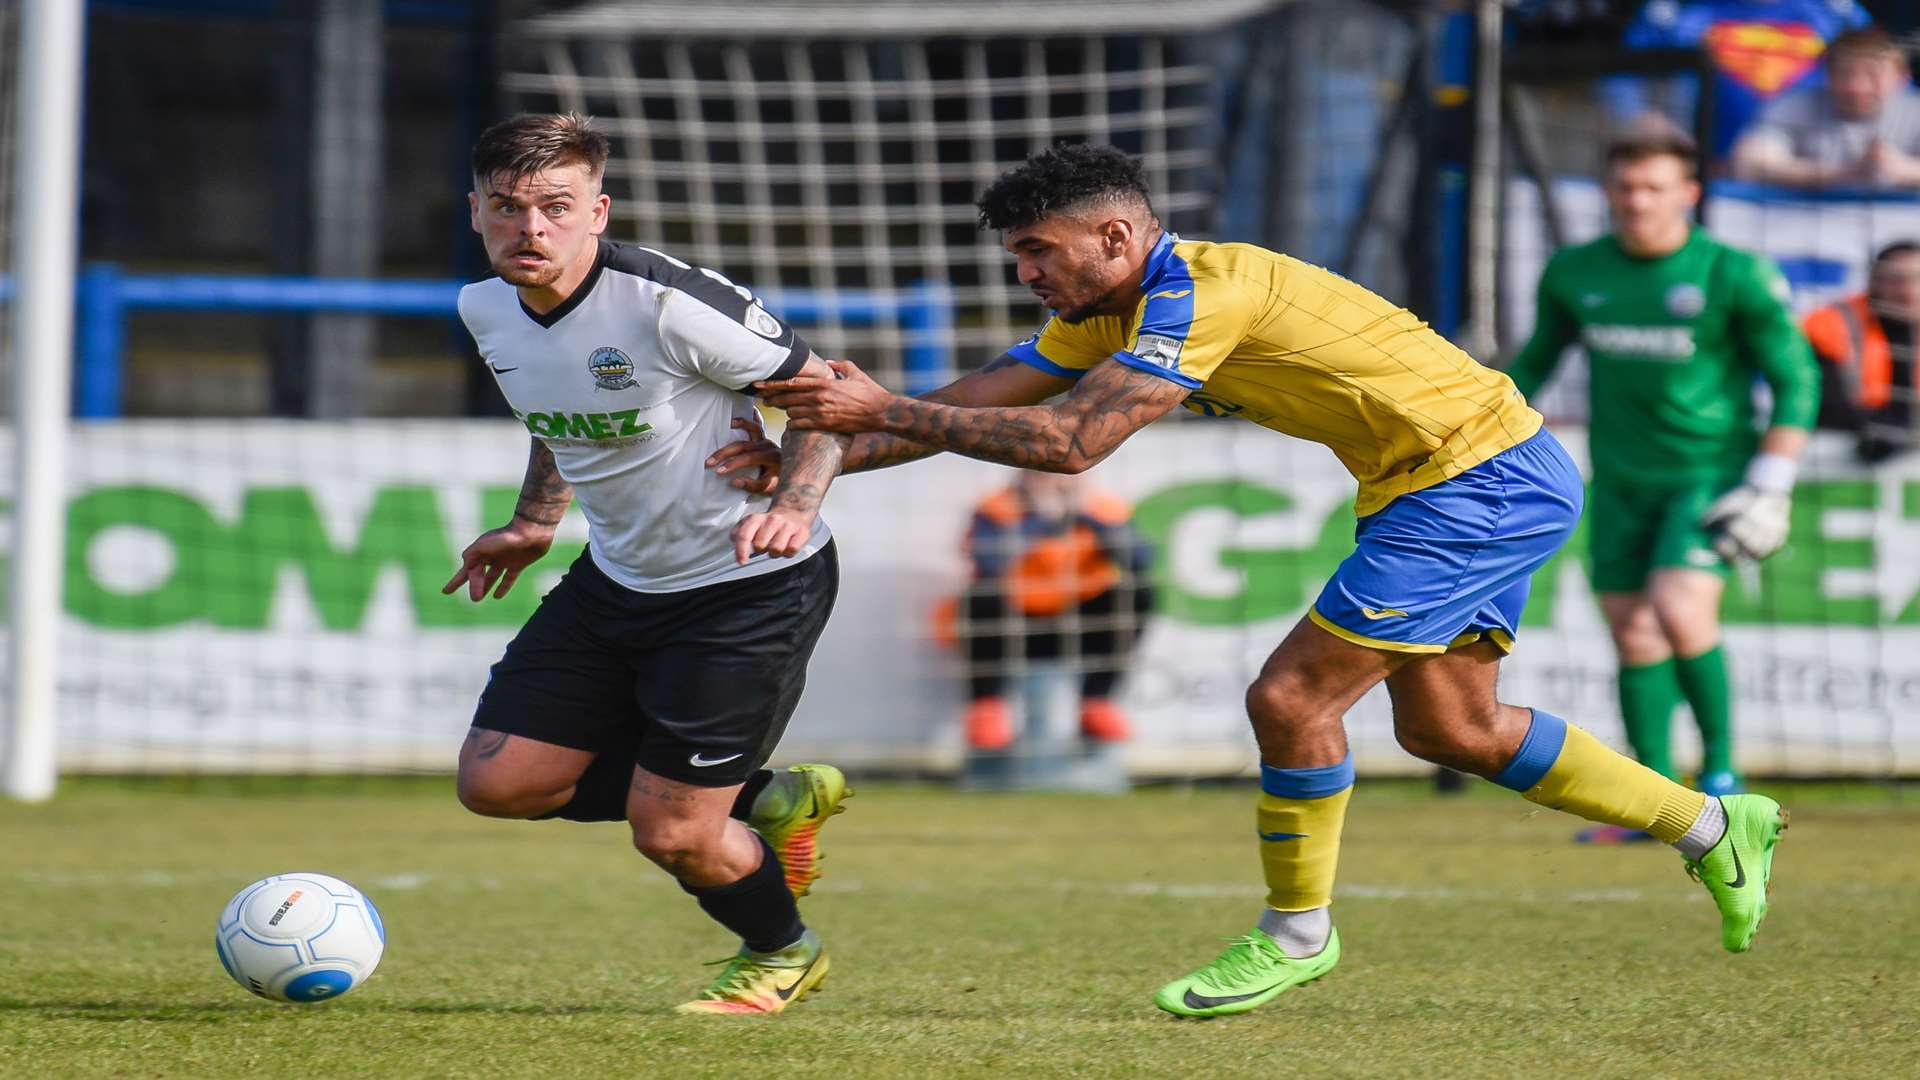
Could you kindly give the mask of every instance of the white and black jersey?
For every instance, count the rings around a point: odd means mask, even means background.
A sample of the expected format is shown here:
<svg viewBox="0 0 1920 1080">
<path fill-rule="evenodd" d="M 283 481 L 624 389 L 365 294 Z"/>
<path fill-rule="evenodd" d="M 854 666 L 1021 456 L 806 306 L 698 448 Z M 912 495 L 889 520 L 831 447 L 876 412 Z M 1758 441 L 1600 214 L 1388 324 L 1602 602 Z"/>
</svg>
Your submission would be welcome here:
<svg viewBox="0 0 1920 1080">
<path fill-rule="evenodd" d="M 811 353 L 807 344 L 747 291 L 721 276 L 645 247 L 603 240 L 590 274 L 563 304 L 542 316 L 523 306 L 514 286 L 496 277 L 464 287 L 458 311 L 515 415 L 550 448 L 589 523 L 589 546 L 596 564 L 613 581 L 638 592 L 679 591 L 776 570 L 816 554 L 831 538 L 823 520 L 793 561 L 759 555 L 743 567 L 735 561 L 729 530 L 743 515 L 765 506 L 704 465 L 710 453 L 740 436 L 730 424 L 755 412 L 746 389 L 759 380 L 792 376 Z"/>
</svg>

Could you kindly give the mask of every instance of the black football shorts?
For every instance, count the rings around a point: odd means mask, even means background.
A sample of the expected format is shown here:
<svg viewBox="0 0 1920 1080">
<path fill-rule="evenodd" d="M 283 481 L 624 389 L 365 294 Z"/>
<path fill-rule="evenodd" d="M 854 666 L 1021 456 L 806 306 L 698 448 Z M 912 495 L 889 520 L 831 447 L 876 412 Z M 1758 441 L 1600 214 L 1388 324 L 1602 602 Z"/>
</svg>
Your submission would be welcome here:
<svg viewBox="0 0 1920 1080">
<path fill-rule="evenodd" d="M 810 657 L 832 610 L 838 586 L 837 555 L 833 543 L 796 565 L 762 575 L 671 593 L 640 593 L 613 582 L 584 551 L 508 646 L 481 695 L 472 725 L 576 749 L 631 756 L 641 768 L 694 786 L 723 787 L 739 784 L 762 767 L 775 748 L 801 696 Z"/>
</svg>

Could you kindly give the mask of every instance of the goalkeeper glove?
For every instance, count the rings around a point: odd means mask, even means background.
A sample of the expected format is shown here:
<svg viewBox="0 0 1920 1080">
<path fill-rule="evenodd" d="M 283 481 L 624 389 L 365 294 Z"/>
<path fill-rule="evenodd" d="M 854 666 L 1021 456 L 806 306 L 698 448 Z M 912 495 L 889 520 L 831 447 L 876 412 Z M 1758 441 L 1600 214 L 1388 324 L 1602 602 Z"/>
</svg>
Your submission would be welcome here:
<svg viewBox="0 0 1920 1080">
<path fill-rule="evenodd" d="M 1796 466 L 1795 460 L 1778 454 L 1760 453 L 1750 462 L 1743 483 L 1721 496 L 1709 506 L 1699 523 L 1713 534 L 1715 550 L 1726 560 L 1749 559 L 1758 562 L 1777 552 L 1786 543 L 1790 526 L 1790 498 Z"/>
</svg>

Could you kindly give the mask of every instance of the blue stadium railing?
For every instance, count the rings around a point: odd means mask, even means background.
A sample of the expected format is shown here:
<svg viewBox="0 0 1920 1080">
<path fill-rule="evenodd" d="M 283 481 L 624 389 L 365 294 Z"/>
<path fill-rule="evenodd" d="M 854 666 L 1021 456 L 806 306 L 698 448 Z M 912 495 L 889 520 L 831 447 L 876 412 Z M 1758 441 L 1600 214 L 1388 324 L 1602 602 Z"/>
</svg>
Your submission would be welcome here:
<svg viewBox="0 0 1920 1080">
<path fill-rule="evenodd" d="M 110 418 L 122 415 L 128 313 L 137 309 L 217 312 L 340 312 L 399 316 L 456 317 L 460 282 L 360 279 L 128 273 L 113 264 L 90 264 L 78 279 L 74 411 L 79 418 Z M 829 293 L 806 290 L 762 293 L 767 305 L 792 323 L 804 325 L 830 320 L 852 325 L 898 324 L 904 333 L 903 362 L 906 392 L 920 394 L 953 376 L 953 300 L 944 285 L 922 283 L 897 292 L 855 291 Z M 10 290 L 8 281 L 0 287 L 0 299 Z"/>
</svg>

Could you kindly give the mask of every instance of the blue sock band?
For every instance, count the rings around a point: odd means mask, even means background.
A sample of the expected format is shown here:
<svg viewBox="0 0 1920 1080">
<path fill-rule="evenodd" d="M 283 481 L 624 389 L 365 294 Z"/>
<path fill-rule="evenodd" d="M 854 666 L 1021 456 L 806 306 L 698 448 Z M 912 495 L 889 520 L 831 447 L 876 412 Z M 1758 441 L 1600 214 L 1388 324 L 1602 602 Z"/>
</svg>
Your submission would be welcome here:
<svg viewBox="0 0 1920 1080">
<path fill-rule="evenodd" d="M 1354 785 L 1355 776 L 1350 750 L 1340 763 L 1331 766 L 1290 769 L 1279 768 L 1263 763 L 1261 767 L 1261 787 L 1265 794 L 1281 798 L 1296 799 L 1316 799 L 1332 796 Z"/>
<path fill-rule="evenodd" d="M 1521 793 L 1532 789 L 1543 779 L 1560 754 L 1566 738 L 1567 724 L 1563 719 L 1535 708 L 1530 727 L 1514 757 L 1492 782 Z"/>
</svg>

